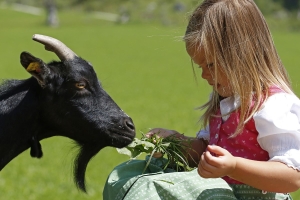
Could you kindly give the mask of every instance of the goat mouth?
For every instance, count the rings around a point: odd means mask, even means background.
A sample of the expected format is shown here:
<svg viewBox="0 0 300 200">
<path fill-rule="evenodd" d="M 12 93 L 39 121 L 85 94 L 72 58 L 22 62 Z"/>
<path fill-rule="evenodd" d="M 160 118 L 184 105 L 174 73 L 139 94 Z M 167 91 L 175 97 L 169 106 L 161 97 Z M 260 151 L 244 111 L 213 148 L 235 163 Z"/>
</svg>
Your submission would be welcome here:
<svg viewBox="0 0 300 200">
<path fill-rule="evenodd" d="M 122 148 L 130 144 L 133 140 L 135 136 L 135 133 L 121 132 L 115 132 L 111 133 L 113 134 L 111 138 L 111 146 L 114 147 L 118 148 Z"/>
</svg>

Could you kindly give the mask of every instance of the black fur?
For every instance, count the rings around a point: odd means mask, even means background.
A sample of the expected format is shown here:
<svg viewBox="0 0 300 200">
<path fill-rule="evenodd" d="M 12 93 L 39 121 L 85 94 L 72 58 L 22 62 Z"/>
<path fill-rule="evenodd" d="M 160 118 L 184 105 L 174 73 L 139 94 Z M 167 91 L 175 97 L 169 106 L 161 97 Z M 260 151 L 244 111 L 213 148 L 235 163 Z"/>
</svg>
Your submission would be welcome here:
<svg viewBox="0 0 300 200">
<path fill-rule="evenodd" d="M 6 166 L 10 161 L 26 149 L 31 148 L 30 156 L 39 158 L 43 156 L 40 140 L 54 136 L 64 136 L 74 140 L 79 146 L 79 151 L 74 163 L 74 179 L 77 187 L 86 192 L 85 181 L 85 173 L 87 165 L 91 158 L 97 154 L 101 149 L 107 146 L 118 147 L 123 147 L 129 144 L 135 136 L 134 126 L 132 120 L 124 113 L 104 90 L 98 80 L 95 72 L 90 64 L 81 58 L 77 57 L 73 60 L 61 62 L 53 62 L 46 64 L 41 59 L 37 58 L 26 52 L 22 52 L 20 57 L 22 66 L 33 76 L 26 80 L 13 80 L 5 81 L 0 87 L 0 170 Z M 28 67 L 34 62 L 36 67 L 32 69 Z"/>
</svg>

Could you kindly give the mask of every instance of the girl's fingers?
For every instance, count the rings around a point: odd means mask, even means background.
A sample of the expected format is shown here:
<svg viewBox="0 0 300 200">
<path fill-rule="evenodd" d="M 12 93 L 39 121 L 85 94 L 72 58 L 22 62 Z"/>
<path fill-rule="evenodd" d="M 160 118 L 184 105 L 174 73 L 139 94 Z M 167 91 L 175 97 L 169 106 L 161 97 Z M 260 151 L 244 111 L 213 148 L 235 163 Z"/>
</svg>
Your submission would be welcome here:
<svg viewBox="0 0 300 200">
<path fill-rule="evenodd" d="M 218 158 L 214 155 L 211 154 L 211 152 L 207 151 L 205 153 L 204 151 L 203 158 L 207 164 L 212 165 L 210 166 L 214 166 L 216 167 L 218 163 Z"/>
<path fill-rule="evenodd" d="M 204 170 L 206 169 L 201 168 L 201 166 L 198 166 L 198 170 L 197 171 L 199 175 L 203 178 L 210 178 L 211 176 L 211 172 Z"/>
<path fill-rule="evenodd" d="M 222 156 L 226 154 L 227 152 L 228 151 L 223 148 L 216 145 L 208 145 L 207 148 L 208 151 L 215 154 L 217 156 Z"/>
<path fill-rule="evenodd" d="M 206 169 L 210 171 L 212 171 L 216 169 L 215 163 L 214 161 L 215 157 L 212 155 L 211 154 L 211 153 L 207 151 L 208 152 L 204 152 L 202 156 L 203 158 L 203 165 L 205 168 Z"/>
<path fill-rule="evenodd" d="M 221 147 L 214 145 L 208 145 L 207 148 L 207 152 L 205 152 L 204 157 L 205 161 L 209 164 L 213 166 L 217 167 L 219 166 L 223 159 L 228 153 L 229 152 Z"/>
<path fill-rule="evenodd" d="M 178 132 L 174 130 L 170 130 L 162 128 L 155 128 L 149 131 L 149 132 L 145 134 L 148 138 L 154 135 L 155 134 L 156 134 L 160 137 L 167 137 L 174 134 L 179 134 Z"/>
<path fill-rule="evenodd" d="M 144 135 L 149 138 L 153 136 L 155 134 L 157 134 L 163 130 L 160 128 L 156 128 L 152 129 L 147 133 Z"/>
<path fill-rule="evenodd" d="M 205 169 L 205 165 L 202 157 L 203 157 L 202 155 L 200 161 L 198 165 L 198 170 L 197 170 L 199 175 L 204 178 L 208 178 L 210 173 L 210 172 Z"/>
<path fill-rule="evenodd" d="M 225 176 L 229 174 L 234 170 L 235 170 L 236 164 L 236 160 L 234 156 L 233 156 L 226 150 L 221 147 L 212 145 L 208 145 L 207 147 L 207 151 L 203 153 L 200 159 L 200 162 L 198 166 L 198 172 L 201 177 L 206 178 L 214 178 L 221 177 Z"/>
<path fill-rule="evenodd" d="M 150 132 L 149 132 L 144 135 L 148 138 L 152 137 L 154 133 Z"/>
<path fill-rule="evenodd" d="M 204 152 L 200 159 L 200 161 L 198 167 L 198 172 L 200 176 L 204 178 L 208 178 L 212 177 L 213 173 L 216 169 L 216 167 L 212 165 L 208 162 L 207 163 L 206 157 L 210 155 L 211 156 L 209 152 Z"/>
</svg>

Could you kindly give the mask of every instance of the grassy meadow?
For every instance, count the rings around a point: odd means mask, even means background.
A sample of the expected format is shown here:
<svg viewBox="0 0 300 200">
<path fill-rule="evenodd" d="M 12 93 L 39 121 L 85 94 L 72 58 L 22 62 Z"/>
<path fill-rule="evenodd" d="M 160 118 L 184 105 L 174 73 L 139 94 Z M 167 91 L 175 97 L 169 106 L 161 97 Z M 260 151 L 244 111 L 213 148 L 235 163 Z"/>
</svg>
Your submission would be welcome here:
<svg viewBox="0 0 300 200">
<path fill-rule="evenodd" d="M 60 28 L 51 28 L 44 26 L 45 16 L 36 16 L 0 8 L 0 79 L 25 79 L 30 76 L 23 68 L 19 62 L 19 56 L 22 51 L 27 51 L 47 62 L 57 58 L 55 54 L 44 50 L 42 45 L 31 40 L 32 35 L 36 33 L 43 34 L 58 38 L 70 47 L 74 52 L 92 63 L 105 89 L 126 113 L 131 116 L 134 121 L 137 132 L 137 137 L 155 127 L 163 127 L 177 130 L 188 135 L 195 135 L 200 125 L 196 123 L 200 114 L 195 108 L 207 100 L 210 89 L 203 80 L 194 80 L 191 64 L 180 37 L 184 34 L 184 25 L 175 27 L 164 27 L 158 24 L 137 24 L 119 25 L 95 19 L 88 14 L 67 12 L 60 14 Z M 118 154 L 114 148 L 107 147 L 94 157 L 88 166 L 86 175 L 88 195 L 78 191 L 72 181 L 72 160 L 74 156 L 73 144 L 70 139 L 59 137 L 54 137 L 41 142 L 43 148 L 44 156 L 41 160 L 31 158 L 28 150 L 24 152 L 5 167 L 0 173 L 0 199 L 29 200 L 51 200 L 55 199 L 70 200 L 97 200 L 102 199 L 102 192 L 106 178 L 113 167 L 127 160 L 126 156 Z M 274 32 L 274 39 L 280 55 L 290 74 L 296 94 L 300 95 L 299 69 L 300 61 L 300 33 Z M 294 199 L 300 199 L 300 193 L 293 193 Z M 185 16 L 181 17 L 185 20 Z"/>
</svg>

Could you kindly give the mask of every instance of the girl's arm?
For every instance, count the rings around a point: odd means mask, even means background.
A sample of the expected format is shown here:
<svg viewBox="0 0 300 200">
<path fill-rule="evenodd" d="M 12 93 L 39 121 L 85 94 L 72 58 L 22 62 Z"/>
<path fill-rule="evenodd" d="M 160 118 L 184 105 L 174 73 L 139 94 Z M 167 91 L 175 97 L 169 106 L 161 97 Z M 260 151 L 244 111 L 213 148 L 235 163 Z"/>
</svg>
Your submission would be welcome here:
<svg viewBox="0 0 300 200">
<path fill-rule="evenodd" d="M 287 166 L 286 164 L 274 161 L 267 162 L 261 161 L 255 161 L 242 158 L 236 157 L 236 167 L 234 171 L 229 176 L 244 183 L 263 190 L 274 192 L 286 193 L 290 192 L 294 192 L 300 188 L 300 175 L 299 171 Z"/>
<path fill-rule="evenodd" d="M 259 161 L 249 160 L 244 158 L 236 157 L 232 156 L 228 151 L 218 146 L 210 146 L 210 144 L 207 148 L 208 151 L 204 153 L 201 157 L 200 162 L 198 166 L 198 171 L 199 175 L 205 178 L 215 178 L 219 177 L 228 176 L 234 179 L 256 188 L 267 191 L 272 192 L 286 193 L 295 191 L 300 188 L 300 172 L 294 169 L 289 167 L 285 164 L 279 162 L 269 161 Z M 215 153 L 214 157 L 211 153 Z"/>
<path fill-rule="evenodd" d="M 186 138 L 187 140 L 187 142 L 191 142 L 191 149 L 187 151 L 188 160 L 190 168 L 191 167 L 197 167 L 200 161 L 201 156 L 206 149 L 208 144 L 208 141 L 201 138 Z"/>
</svg>

